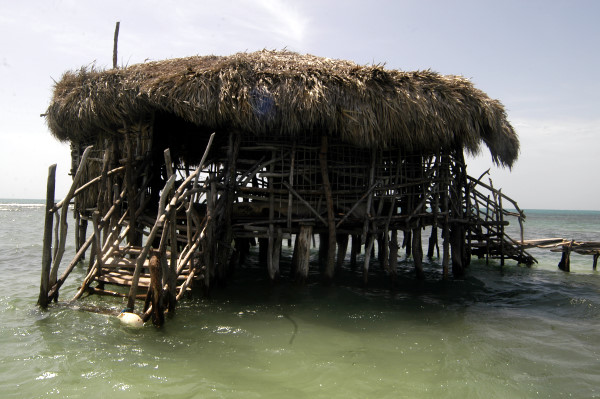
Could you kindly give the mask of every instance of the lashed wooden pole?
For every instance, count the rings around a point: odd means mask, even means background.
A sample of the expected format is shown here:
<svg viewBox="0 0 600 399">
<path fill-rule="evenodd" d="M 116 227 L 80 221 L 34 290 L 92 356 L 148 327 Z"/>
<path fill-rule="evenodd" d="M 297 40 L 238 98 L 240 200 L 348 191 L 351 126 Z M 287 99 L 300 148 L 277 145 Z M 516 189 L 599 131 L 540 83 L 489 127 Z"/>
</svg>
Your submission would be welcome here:
<svg viewBox="0 0 600 399">
<path fill-rule="evenodd" d="M 127 308 L 133 311 L 136 297 L 139 280 L 143 265 L 150 250 L 154 239 L 159 230 L 164 224 L 166 217 L 175 206 L 177 200 L 177 196 L 176 194 L 169 205 L 165 206 L 165 203 L 168 195 L 172 189 L 175 182 L 175 175 L 172 175 L 167 182 L 161 194 L 156 222 L 149 235 L 145 246 L 136 260 L 136 265 L 132 279 L 128 299 Z"/>
<path fill-rule="evenodd" d="M 67 230 L 68 226 L 66 221 L 68 209 L 71 198 L 72 198 L 81 176 L 90 151 L 91 151 L 92 146 L 90 146 L 85 149 L 70 189 L 63 201 L 60 218 L 60 233 L 58 243 L 50 272 L 49 287 L 53 286 L 56 282 L 59 265 L 62 259 L 65 249 Z"/>
<path fill-rule="evenodd" d="M 116 24 L 114 36 L 113 55 L 113 68 L 116 69 L 117 67 L 117 59 L 118 39 L 120 25 L 120 22 L 116 22 Z"/>
<path fill-rule="evenodd" d="M 327 261 L 324 271 L 324 279 L 325 283 L 330 283 L 333 279 L 335 267 L 336 243 L 336 229 L 335 225 L 332 192 L 331 186 L 328 174 L 327 156 L 328 150 L 328 138 L 324 134 L 321 138 L 321 147 L 319 155 L 320 166 L 327 207 L 328 241 Z"/>
<path fill-rule="evenodd" d="M 49 277 L 52 258 L 51 254 L 52 234 L 53 216 L 50 210 L 54 207 L 55 185 L 55 180 L 56 164 L 52 164 L 49 168 L 47 186 L 46 207 L 44 231 L 42 261 L 42 271 L 41 278 L 40 293 L 38 301 L 38 305 L 45 309 L 48 303 Z"/>
</svg>

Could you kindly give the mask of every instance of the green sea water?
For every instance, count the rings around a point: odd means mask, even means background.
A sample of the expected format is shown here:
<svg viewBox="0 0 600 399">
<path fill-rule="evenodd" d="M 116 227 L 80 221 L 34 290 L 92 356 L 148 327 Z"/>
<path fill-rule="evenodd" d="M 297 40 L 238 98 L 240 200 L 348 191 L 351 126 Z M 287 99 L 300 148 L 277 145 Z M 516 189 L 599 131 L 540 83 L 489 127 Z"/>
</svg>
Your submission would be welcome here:
<svg viewBox="0 0 600 399">
<path fill-rule="evenodd" d="M 123 327 L 113 315 L 85 311 L 92 307 L 114 313 L 123 308 L 123 300 L 93 296 L 67 306 L 84 274 L 85 266 L 77 267 L 61 291 L 60 303 L 43 312 L 35 305 L 39 291 L 43 208 L 30 202 L 4 201 L 0 206 L 0 397 L 5 398 L 107 398 L 169 397 L 178 398 L 522 398 L 600 398 L 600 272 L 592 271 L 592 257 L 573 254 L 571 274 L 557 270 L 560 255 L 544 250 L 533 251 L 540 264 L 530 267 L 473 261 L 465 279 L 442 280 L 438 258 L 425 263 L 426 281 L 416 281 L 410 263 L 401 252 L 398 289 L 391 291 L 376 261 L 368 289 L 360 288 L 360 275 L 346 268 L 339 272 L 334 285 L 326 288 L 319 283 L 315 264 L 307 287 L 295 287 L 285 277 L 277 286 L 266 282 L 266 268 L 255 262 L 238 271 L 236 280 L 228 286 L 214 291 L 210 299 L 194 294 L 180 302 L 176 313 L 161 330 L 150 326 L 135 330 Z M 527 211 L 525 238 L 555 237 L 600 241 L 600 212 L 562 211 Z M 73 257 L 72 237 L 67 248 L 66 259 Z M 292 255 L 284 246 L 284 259 Z"/>
</svg>

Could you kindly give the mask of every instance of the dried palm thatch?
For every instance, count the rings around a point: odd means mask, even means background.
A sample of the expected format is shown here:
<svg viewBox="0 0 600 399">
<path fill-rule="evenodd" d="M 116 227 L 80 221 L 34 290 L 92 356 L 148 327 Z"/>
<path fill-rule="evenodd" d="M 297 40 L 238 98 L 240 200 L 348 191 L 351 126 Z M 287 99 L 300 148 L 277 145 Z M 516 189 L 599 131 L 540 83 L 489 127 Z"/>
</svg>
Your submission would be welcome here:
<svg viewBox="0 0 600 399">
<path fill-rule="evenodd" d="M 348 61 L 330 59 L 284 51 L 263 51 L 251 53 L 240 53 L 230 56 L 199 56 L 140 64 L 121 69 L 102 71 L 87 67 L 75 72 L 67 72 L 55 86 L 54 95 L 47 114 L 47 121 L 52 132 L 58 139 L 78 142 L 95 140 L 104 135 L 113 134 L 126 123 L 134 123 L 156 111 L 169 113 L 204 128 L 220 131 L 234 129 L 257 135 L 282 135 L 292 137 L 324 133 L 360 147 L 403 148 L 409 151 L 432 151 L 461 148 L 476 154 L 482 141 L 489 147 L 494 162 L 511 167 L 518 155 L 519 145 L 517 135 L 507 120 L 503 105 L 474 87 L 467 79 L 457 76 L 445 76 L 429 71 L 404 72 L 384 69 L 382 65 L 361 66 Z"/>
</svg>

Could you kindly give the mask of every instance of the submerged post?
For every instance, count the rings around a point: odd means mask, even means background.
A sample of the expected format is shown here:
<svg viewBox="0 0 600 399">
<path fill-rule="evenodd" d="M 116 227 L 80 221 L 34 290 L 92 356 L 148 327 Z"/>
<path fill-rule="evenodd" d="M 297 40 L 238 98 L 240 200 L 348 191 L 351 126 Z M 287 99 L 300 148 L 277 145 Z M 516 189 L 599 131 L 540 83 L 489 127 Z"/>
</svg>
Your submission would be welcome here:
<svg viewBox="0 0 600 399">
<path fill-rule="evenodd" d="M 47 186 L 47 190 L 45 214 L 45 220 L 43 241 L 42 264 L 40 295 L 37 304 L 46 310 L 48 302 L 49 280 L 51 263 L 52 259 L 51 250 L 52 238 L 53 216 L 51 210 L 54 206 L 55 188 L 55 180 L 56 164 L 52 164 L 49 168 Z"/>
</svg>

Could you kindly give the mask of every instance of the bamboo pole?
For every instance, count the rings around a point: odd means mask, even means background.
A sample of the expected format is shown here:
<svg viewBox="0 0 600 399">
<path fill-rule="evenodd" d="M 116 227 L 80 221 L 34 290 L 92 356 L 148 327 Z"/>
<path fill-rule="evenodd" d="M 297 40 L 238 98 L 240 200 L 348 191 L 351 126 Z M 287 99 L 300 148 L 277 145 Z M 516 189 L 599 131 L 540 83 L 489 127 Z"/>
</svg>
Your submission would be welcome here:
<svg viewBox="0 0 600 399">
<path fill-rule="evenodd" d="M 51 249 L 52 241 L 52 232 L 53 216 L 50 211 L 54 205 L 56 164 L 54 164 L 49 167 L 48 173 L 45 218 L 43 242 L 42 263 L 40 294 L 38 300 L 38 305 L 44 309 L 46 309 L 48 304 L 48 294 L 49 288 L 50 270 L 52 258 L 52 253 Z"/>
</svg>

